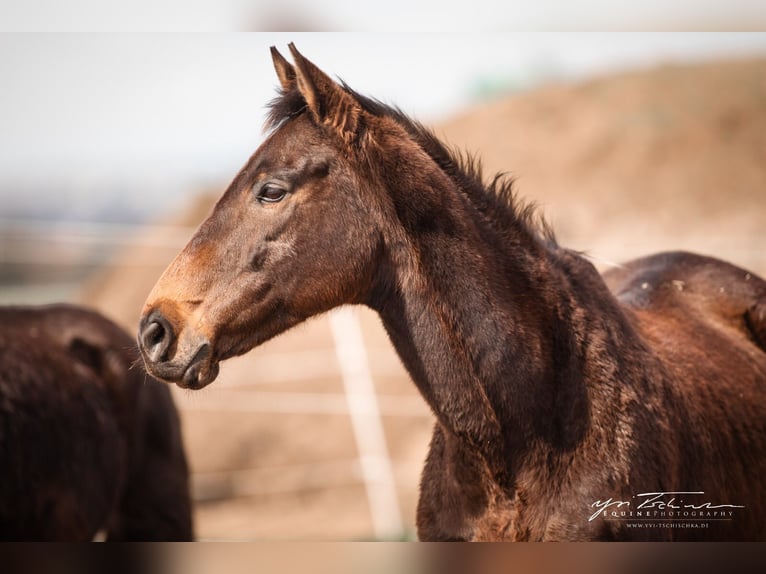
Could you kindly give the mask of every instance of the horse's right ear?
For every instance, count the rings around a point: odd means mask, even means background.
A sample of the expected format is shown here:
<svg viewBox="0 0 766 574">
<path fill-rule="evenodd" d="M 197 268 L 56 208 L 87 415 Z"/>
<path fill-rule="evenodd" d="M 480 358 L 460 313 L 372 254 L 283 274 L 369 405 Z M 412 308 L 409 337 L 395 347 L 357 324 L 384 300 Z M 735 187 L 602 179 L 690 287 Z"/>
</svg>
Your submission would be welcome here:
<svg viewBox="0 0 766 574">
<path fill-rule="evenodd" d="M 362 110 L 355 98 L 323 72 L 299 52 L 291 42 L 288 46 L 294 58 L 295 64 L 296 85 L 304 99 L 308 109 L 316 121 L 333 129 L 345 139 L 353 138 L 356 134 Z"/>
<path fill-rule="evenodd" d="M 290 91 L 296 84 L 296 75 L 294 67 L 279 53 L 276 47 L 272 46 L 270 49 L 275 70 L 281 85 L 283 91 L 286 92 Z"/>
</svg>

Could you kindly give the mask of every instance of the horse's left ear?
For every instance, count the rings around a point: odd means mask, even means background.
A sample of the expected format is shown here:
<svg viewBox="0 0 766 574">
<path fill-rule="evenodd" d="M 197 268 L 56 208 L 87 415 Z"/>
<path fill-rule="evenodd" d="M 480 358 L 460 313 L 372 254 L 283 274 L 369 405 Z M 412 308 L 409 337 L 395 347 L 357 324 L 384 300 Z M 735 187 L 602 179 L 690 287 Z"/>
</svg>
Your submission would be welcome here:
<svg viewBox="0 0 766 574">
<path fill-rule="evenodd" d="M 274 45 L 270 49 L 275 70 L 281 85 L 283 92 L 287 92 L 295 86 L 296 76 L 295 70 L 291 64 L 279 53 Z"/>
<path fill-rule="evenodd" d="M 291 42 L 289 46 L 295 62 L 295 66 L 297 86 L 315 120 L 336 129 L 343 137 L 350 137 L 356 134 L 361 108 L 355 98 L 318 68 L 318 67 L 301 55 Z"/>
</svg>

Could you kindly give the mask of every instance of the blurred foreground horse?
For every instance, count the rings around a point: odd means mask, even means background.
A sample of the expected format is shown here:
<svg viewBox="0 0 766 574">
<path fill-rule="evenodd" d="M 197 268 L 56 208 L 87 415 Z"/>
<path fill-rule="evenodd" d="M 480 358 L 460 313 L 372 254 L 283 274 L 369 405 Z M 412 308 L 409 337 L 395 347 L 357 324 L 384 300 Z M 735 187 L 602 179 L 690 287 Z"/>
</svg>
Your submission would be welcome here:
<svg viewBox="0 0 766 574">
<path fill-rule="evenodd" d="M 431 132 L 399 112 L 332 80 L 290 45 L 295 65 L 271 50 L 282 91 L 271 107 L 268 138 L 248 161 L 199 230 L 158 281 L 145 304 L 138 338 L 148 372 L 187 388 L 199 389 L 216 379 L 219 362 L 245 352 L 310 317 L 344 304 L 365 304 L 378 312 L 398 353 L 437 420 L 422 479 L 417 524 L 421 540 L 766 539 L 766 375 L 766 282 L 753 274 L 720 260 L 684 253 L 665 253 L 641 259 L 601 276 L 585 258 L 558 245 L 552 233 L 513 195 L 510 182 L 499 176 L 485 184 L 477 163 L 446 148 Z"/>
<path fill-rule="evenodd" d="M 134 340 L 113 323 L 98 314 L 72 306 L 59 305 L 42 307 L 0 307 L 0 540 L 88 541 L 101 530 L 109 540 L 191 540 L 192 524 L 187 467 L 178 416 L 167 386 L 148 377 L 140 366 Z"/>
</svg>

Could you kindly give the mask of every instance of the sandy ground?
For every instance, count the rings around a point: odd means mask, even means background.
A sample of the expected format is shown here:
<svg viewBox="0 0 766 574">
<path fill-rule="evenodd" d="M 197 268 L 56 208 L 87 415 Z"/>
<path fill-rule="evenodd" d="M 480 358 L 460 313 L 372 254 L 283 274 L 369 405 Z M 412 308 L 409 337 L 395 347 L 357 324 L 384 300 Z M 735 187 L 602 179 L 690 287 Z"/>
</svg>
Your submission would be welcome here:
<svg viewBox="0 0 766 574">
<path fill-rule="evenodd" d="M 575 85 L 555 85 L 481 105 L 436 128 L 448 141 L 481 157 L 488 174 L 504 169 L 514 175 L 520 195 L 538 203 L 555 228 L 561 244 L 588 252 L 600 266 L 661 250 L 686 249 L 722 257 L 765 275 L 766 269 L 766 60 L 667 68 L 623 74 Z M 314 320 L 225 365 L 217 383 L 198 393 L 175 391 L 193 474 L 197 535 L 203 539 L 368 539 L 375 535 L 352 426 L 345 409 L 342 381 L 327 317 Z M 390 536 L 412 536 L 419 476 L 433 421 L 394 353 L 376 316 L 365 309 L 357 311 L 380 404 L 403 526 Z M 144 299 L 161 272 L 211 206 L 218 189 L 165 221 L 179 227 L 148 230 L 139 245 L 127 251 L 86 289 L 81 298 L 133 330 Z"/>
</svg>

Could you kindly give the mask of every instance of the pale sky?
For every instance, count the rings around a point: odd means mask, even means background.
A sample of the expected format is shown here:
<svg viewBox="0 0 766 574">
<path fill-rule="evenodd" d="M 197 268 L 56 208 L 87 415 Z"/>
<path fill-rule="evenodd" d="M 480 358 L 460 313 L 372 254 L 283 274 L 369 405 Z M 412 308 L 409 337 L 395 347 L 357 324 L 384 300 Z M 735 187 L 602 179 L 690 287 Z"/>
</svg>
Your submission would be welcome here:
<svg viewBox="0 0 766 574">
<path fill-rule="evenodd" d="M 260 143 L 265 104 L 274 96 L 275 79 L 268 48 L 275 44 L 287 55 L 287 42 L 294 41 L 303 54 L 332 75 L 342 77 L 356 90 L 397 105 L 424 122 L 436 122 L 462 109 L 475 99 L 477 85 L 490 80 L 522 87 L 555 76 L 571 81 L 617 70 L 669 63 L 766 55 L 766 34 L 335 34 L 251 34 L 0 34 L 0 210 L 41 201 L 69 204 L 117 192 L 125 204 L 145 204 L 150 197 L 161 205 L 201 185 L 226 183 Z"/>
</svg>

